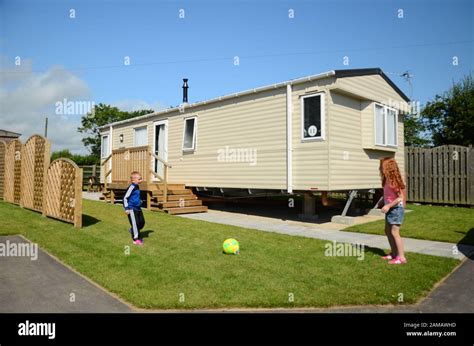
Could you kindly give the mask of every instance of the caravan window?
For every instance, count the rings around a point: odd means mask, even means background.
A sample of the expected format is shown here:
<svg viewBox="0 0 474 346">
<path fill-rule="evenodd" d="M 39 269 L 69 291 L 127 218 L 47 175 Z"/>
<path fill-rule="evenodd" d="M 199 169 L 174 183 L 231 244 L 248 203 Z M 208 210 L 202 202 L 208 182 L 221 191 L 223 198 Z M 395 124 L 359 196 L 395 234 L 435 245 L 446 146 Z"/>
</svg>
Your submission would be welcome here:
<svg viewBox="0 0 474 346">
<path fill-rule="evenodd" d="M 385 143 L 385 116 L 384 107 L 376 104 L 375 109 L 375 117 L 376 139 L 376 144 L 380 145 L 384 145 Z"/>
<path fill-rule="evenodd" d="M 145 146 L 148 144 L 147 133 L 147 127 L 145 126 L 143 127 L 135 128 L 134 131 L 134 146 Z"/>
<path fill-rule="evenodd" d="M 108 135 L 104 135 L 102 136 L 101 145 L 101 156 L 102 158 L 106 158 L 109 154 L 109 137 Z"/>
<path fill-rule="evenodd" d="M 195 150 L 196 144 L 196 127 L 197 118 L 195 117 L 185 118 L 184 132 L 183 139 L 183 150 L 188 151 L 190 151 Z"/>
<path fill-rule="evenodd" d="M 324 95 L 323 93 L 311 95 L 301 97 L 301 101 L 302 127 L 302 140 L 324 139 Z"/>
<path fill-rule="evenodd" d="M 397 146 L 397 112 L 393 109 L 383 105 L 375 104 L 375 145 L 392 146 Z"/>
</svg>

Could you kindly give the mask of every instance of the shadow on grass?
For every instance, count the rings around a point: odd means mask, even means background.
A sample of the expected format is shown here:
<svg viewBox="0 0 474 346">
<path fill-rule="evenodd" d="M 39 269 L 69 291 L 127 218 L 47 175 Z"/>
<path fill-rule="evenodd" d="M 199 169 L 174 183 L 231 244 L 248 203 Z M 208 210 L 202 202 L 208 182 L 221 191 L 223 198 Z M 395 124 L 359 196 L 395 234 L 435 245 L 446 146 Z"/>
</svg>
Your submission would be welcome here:
<svg viewBox="0 0 474 346">
<path fill-rule="evenodd" d="M 461 240 L 457 243 L 457 247 L 459 251 L 471 260 L 474 260 L 474 228 L 471 228 Z M 457 232 L 460 233 L 462 232 Z"/>
<path fill-rule="evenodd" d="M 145 231 L 140 231 L 140 234 L 141 238 L 148 238 L 150 233 L 152 233 L 155 231 L 149 230 Z"/>
<path fill-rule="evenodd" d="M 96 218 L 86 214 L 83 214 L 82 217 L 82 223 L 83 227 L 85 227 L 93 225 L 99 222 L 100 222 L 100 220 Z"/>
<path fill-rule="evenodd" d="M 380 256 L 384 256 L 386 255 L 385 251 L 379 248 L 372 247 L 368 246 L 365 246 L 364 249 L 365 252 L 370 252 L 375 254 L 376 255 Z"/>
</svg>

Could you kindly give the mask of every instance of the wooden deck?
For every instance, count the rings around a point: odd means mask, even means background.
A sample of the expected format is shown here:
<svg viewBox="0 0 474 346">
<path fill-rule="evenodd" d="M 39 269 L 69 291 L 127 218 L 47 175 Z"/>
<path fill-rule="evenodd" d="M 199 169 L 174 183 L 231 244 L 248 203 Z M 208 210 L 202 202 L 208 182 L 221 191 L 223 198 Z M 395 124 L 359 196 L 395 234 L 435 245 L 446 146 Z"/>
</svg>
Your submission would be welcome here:
<svg viewBox="0 0 474 346">
<path fill-rule="evenodd" d="M 146 205 L 148 209 L 156 211 L 162 211 L 171 214 L 179 214 L 203 212 L 207 212 L 207 206 L 202 206 L 202 201 L 198 199 L 191 189 L 186 188 L 185 184 L 179 183 L 170 183 L 168 177 L 168 171 L 172 168 L 170 164 L 158 156 L 152 153 L 149 146 L 144 146 L 140 147 L 126 148 L 113 150 L 109 156 L 102 161 L 101 165 L 104 170 L 104 186 L 105 190 L 103 199 L 115 203 L 116 199 L 122 199 L 129 184 L 128 180 L 132 171 L 138 171 L 142 174 L 143 181 L 140 185 L 140 189 L 146 196 Z M 163 165 L 163 171 L 161 176 L 151 168 L 157 162 Z M 110 178 L 111 182 L 107 182 Z"/>
<path fill-rule="evenodd" d="M 165 202 L 164 193 L 164 185 L 159 183 L 142 183 L 140 186 L 140 190 L 146 194 L 146 206 L 149 210 L 165 212 L 171 214 L 183 214 L 190 213 L 207 212 L 207 206 L 203 206 L 201 201 L 193 192 L 190 188 L 186 188 L 184 184 L 167 183 L 167 197 Z M 127 183 L 109 183 L 103 199 L 112 203 L 122 199 L 129 184 Z"/>
</svg>

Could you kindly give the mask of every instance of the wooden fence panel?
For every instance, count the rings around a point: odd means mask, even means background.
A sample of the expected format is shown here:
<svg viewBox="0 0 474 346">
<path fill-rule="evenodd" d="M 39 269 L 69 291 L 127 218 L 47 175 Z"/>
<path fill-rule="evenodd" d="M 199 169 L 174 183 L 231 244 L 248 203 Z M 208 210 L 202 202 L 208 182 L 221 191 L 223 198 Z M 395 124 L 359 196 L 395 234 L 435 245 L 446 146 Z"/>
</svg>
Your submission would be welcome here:
<svg viewBox="0 0 474 346">
<path fill-rule="evenodd" d="M 82 169 L 77 166 L 74 162 L 68 159 L 61 158 L 52 162 L 47 170 L 46 189 L 44 195 L 44 207 L 43 212 L 45 215 L 71 223 L 78 228 L 82 227 Z"/>
<path fill-rule="evenodd" d="M 22 174 L 21 179 L 22 183 L 21 194 L 21 206 L 30 209 L 42 212 L 43 208 L 43 196 L 44 186 L 48 165 L 49 167 L 51 153 L 50 152 L 50 142 L 45 138 L 38 135 L 34 135 L 29 138 L 23 146 L 22 159 Z"/>
<path fill-rule="evenodd" d="M 21 194 L 21 159 L 22 145 L 19 139 L 15 139 L 8 143 L 6 148 L 5 159 L 4 189 L 4 200 L 11 203 L 20 204 Z"/>
<path fill-rule="evenodd" d="M 0 199 L 4 199 L 4 183 L 5 165 L 5 160 L 6 148 L 7 144 L 3 141 L 0 141 Z"/>
<path fill-rule="evenodd" d="M 405 151 L 406 172 L 407 182 L 407 197 L 409 201 L 418 202 L 437 203 L 467 205 L 474 205 L 474 151 L 472 147 L 466 147 L 455 145 L 448 145 L 432 148 L 427 148 L 407 147 Z"/>
</svg>

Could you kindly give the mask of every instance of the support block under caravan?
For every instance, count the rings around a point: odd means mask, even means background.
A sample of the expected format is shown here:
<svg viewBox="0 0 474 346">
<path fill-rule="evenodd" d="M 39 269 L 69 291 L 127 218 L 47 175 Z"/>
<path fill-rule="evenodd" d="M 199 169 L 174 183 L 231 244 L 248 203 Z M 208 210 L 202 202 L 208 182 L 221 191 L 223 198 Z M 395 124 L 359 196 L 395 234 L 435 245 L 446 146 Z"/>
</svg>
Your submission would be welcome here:
<svg viewBox="0 0 474 346">
<path fill-rule="evenodd" d="M 316 210 L 316 200 L 314 195 L 310 192 L 305 192 L 303 195 L 303 212 L 299 214 L 298 213 L 298 217 L 304 220 L 315 221 L 319 219 L 319 217 L 316 213 L 315 208 Z"/>
<path fill-rule="evenodd" d="M 352 225 L 356 222 L 355 221 L 354 217 L 348 216 L 346 215 L 349 208 L 353 200 L 356 196 L 358 192 L 357 190 L 351 190 L 347 201 L 341 215 L 336 215 L 331 218 L 331 222 L 336 223 L 348 225 Z"/>
</svg>

